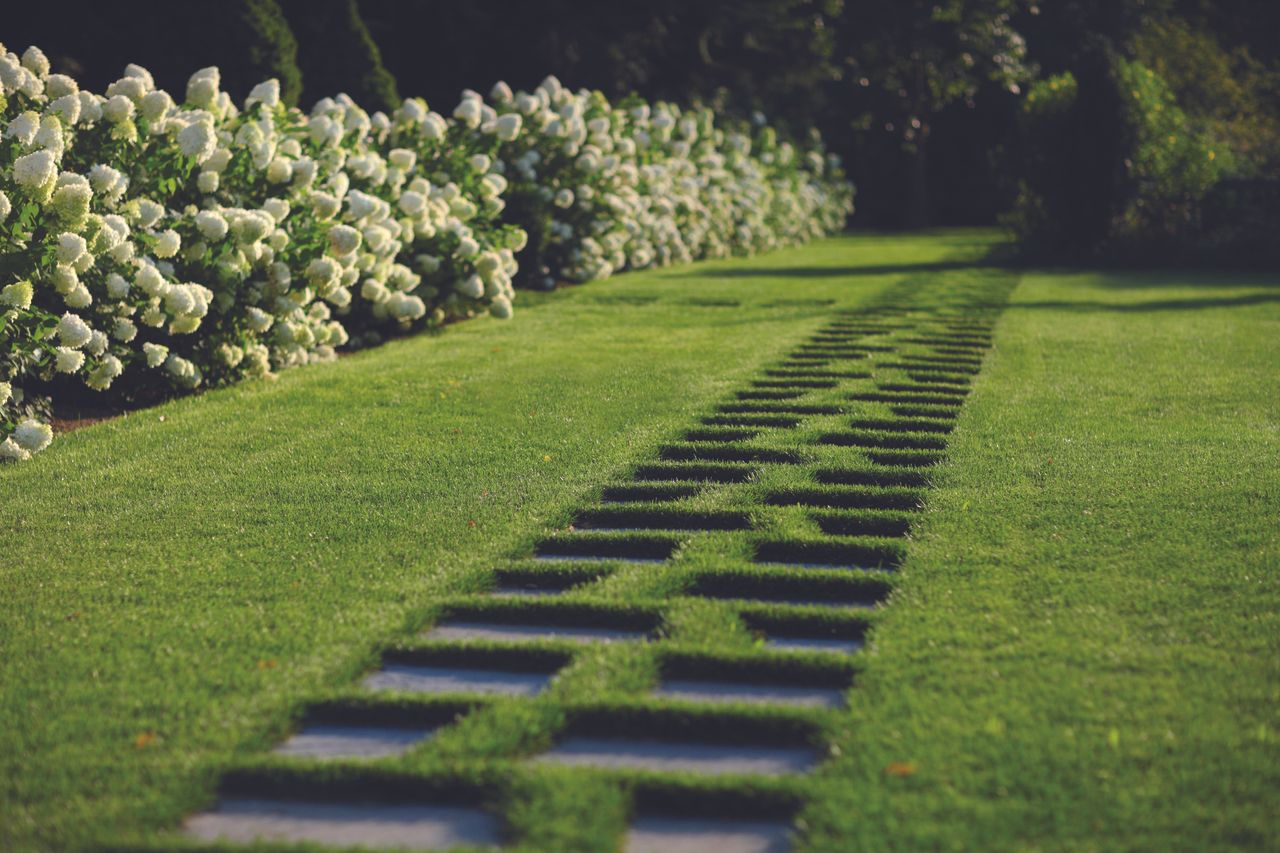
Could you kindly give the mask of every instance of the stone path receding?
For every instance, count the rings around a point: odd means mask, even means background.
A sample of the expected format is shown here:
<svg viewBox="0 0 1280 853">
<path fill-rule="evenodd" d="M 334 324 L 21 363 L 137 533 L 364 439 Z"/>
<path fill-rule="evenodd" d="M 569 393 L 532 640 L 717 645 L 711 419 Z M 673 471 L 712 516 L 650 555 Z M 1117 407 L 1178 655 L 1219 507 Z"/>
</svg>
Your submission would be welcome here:
<svg viewBox="0 0 1280 853">
<path fill-rule="evenodd" d="M 332 846 L 393 847 L 421 850 L 439 850 L 459 845 L 496 846 L 500 843 L 500 822 L 493 816 L 478 809 L 456 807 L 279 801 L 248 799 L 224 799 L 213 810 L 192 816 L 184 825 L 188 834 L 200 840 L 249 843 L 256 841 L 293 842 L 314 842 Z"/>
<path fill-rule="evenodd" d="M 621 480 L 600 484 L 594 495 L 472 588 L 485 590 L 445 601 L 410 645 L 386 652 L 378 669 L 364 676 L 357 697 L 324 707 L 275 751 L 301 782 L 240 771 L 216 807 L 189 819 L 183 829 L 197 839 L 234 842 L 271 841 L 421 849 L 525 841 L 503 837 L 501 816 L 412 793 L 420 774 L 428 791 L 483 790 L 474 802 L 512 803 L 522 778 L 580 779 L 576 784 L 625 785 L 638 810 L 620 844 L 628 851 L 774 853 L 789 849 L 806 788 L 795 781 L 822 761 L 824 749 L 814 741 L 844 706 L 875 609 L 887 603 L 915 521 L 919 518 L 1010 287 L 997 279 L 947 287 L 915 278 L 858 312 L 836 312 L 811 336 L 657 447 Z M 309 798 L 306 780 L 338 786 L 333 801 Z M 457 719 L 468 716 L 466 737 L 447 736 Z M 474 761 L 464 753 L 472 737 L 481 751 Z M 412 749 L 411 760 L 384 765 Z M 313 766 L 333 773 L 310 778 Z"/>
<path fill-rule="evenodd" d="M 389 663 L 364 679 L 363 685 L 370 690 L 397 691 L 417 693 L 461 693 L 496 694 L 514 696 L 532 696 L 542 691 L 551 680 L 551 675 L 536 672 Z"/>
<path fill-rule="evenodd" d="M 790 826 L 780 823 L 689 818 L 638 817 L 631 824 L 624 843 L 624 853 L 785 853 L 789 848 Z"/>
<path fill-rule="evenodd" d="M 838 707 L 842 702 L 842 691 L 830 688 L 783 685 L 763 683 L 682 679 L 666 679 L 653 691 L 654 695 L 689 701 L 712 703 L 735 703 L 789 705 L 820 707 Z"/>
<path fill-rule="evenodd" d="M 531 642 L 541 640 L 558 640 L 582 643 L 644 640 L 647 632 L 626 630 L 550 624 L 509 624 L 451 620 L 439 624 L 424 635 L 426 639 L 445 641 L 486 641 Z"/>
<path fill-rule="evenodd" d="M 286 756 L 321 759 L 376 758 L 399 755 L 429 738 L 434 730 L 422 728 L 402 728 L 390 726 L 363 726 L 319 724 L 305 727 L 275 749 L 275 753 Z"/>
<path fill-rule="evenodd" d="M 677 771 L 710 774 L 778 775 L 802 772 L 814 765 L 818 759 L 817 751 L 808 747 L 757 746 L 748 744 L 733 745 L 664 740 L 573 736 L 566 739 L 539 757 L 535 761 L 572 766 L 618 769 L 634 769 L 665 772 Z"/>
</svg>

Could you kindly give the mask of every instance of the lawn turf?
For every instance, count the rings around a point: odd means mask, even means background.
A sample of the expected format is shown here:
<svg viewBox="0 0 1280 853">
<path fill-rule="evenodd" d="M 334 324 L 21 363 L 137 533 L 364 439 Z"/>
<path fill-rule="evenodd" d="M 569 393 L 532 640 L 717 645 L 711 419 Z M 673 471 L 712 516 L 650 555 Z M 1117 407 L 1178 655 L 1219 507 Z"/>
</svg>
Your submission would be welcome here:
<svg viewBox="0 0 1280 853">
<path fill-rule="evenodd" d="M 640 697 L 662 666 L 765 667 L 770 662 L 726 605 L 686 600 L 656 608 L 684 573 L 735 567 L 744 533 L 702 534 L 663 572 L 627 567 L 564 604 L 620 609 L 633 620 L 665 608 L 670 650 L 620 646 L 578 652 L 551 694 L 530 702 L 487 702 L 418 751 L 373 771 L 346 764 L 326 773 L 360 789 L 454 774 L 491 799 L 529 849 L 609 849 L 630 808 L 618 785 L 634 785 L 639 802 L 722 798 L 728 811 L 800 813 L 803 846 L 811 849 L 1257 847 L 1276 845 L 1277 632 L 1276 454 L 1279 292 L 1269 280 L 1181 274 L 1031 275 L 1023 278 L 931 489 L 890 606 L 876 613 L 871 652 L 860 655 L 851 711 L 834 713 L 762 709 L 734 713 L 742 730 L 833 743 L 836 756 L 805 780 L 735 783 L 542 768 L 511 773 L 508 758 L 544 747 L 558 730 L 604 716 L 644 727 L 722 727 L 725 718 Z M 203 803 L 227 766 L 258 784 L 317 782 L 295 762 L 263 756 L 308 699 L 346 711 L 365 700 L 351 682 L 387 646 L 420 655 L 413 631 L 443 608 L 473 613 L 504 606 L 463 598 L 490 570 L 569 521 L 592 493 L 656 451 L 841 308 L 857 307 L 887 287 L 1014 275 L 965 263 L 984 240 L 967 233 L 913 238 L 849 237 L 766 257 L 621 278 L 549 297 L 507 326 L 485 320 L 280 378 L 187 400 L 73 434 L 32 464 L 0 470 L 4 553 L 0 728 L 0 842 L 12 849 L 55 849 L 127 838 L 170 844 L 163 830 Z M 681 501 L 683 510 L 730 514 L 764 492 L 800 488 L 800 476 L 773 468 L 761 480 Z M 765 535 L 797 538 L 815 530 L 806 512 L 780 507 L 765 520 Z M 839 678 L 840 665 L 812 655 L 806 677 Z M 805 472 L 850 451 L 818 447 Z M 872 400 L 855 410 L 870 420 L 886 412 Z M 764 608 L 760 619 L 787 617 L 787 608 Z M 822 417 L 799 434 L 822 435 Z"/>
<path fill-rule="evenodd" d="M 512 323 L 483 319 L 259 382 L 188 398 L 66 435 L 29 464 L 0 467 L 0 849 L 67 849 L 133 830 L 169 827 L 208 796 L 222 765 L 268 747 L 303 700 L 318 690 L 343 684 L 438 596 L 464 588 L 592 489 L 627 466 L 840 308 L 856 306 L 900 278 L 899 266 L 947 263 L 984 253 L 992 238 L 980 234 L 926 238 L 841 238 L 771 255 L 633 275 L 542 296 L 523 294 Z"/>
<path fill-rule="evenodd" d="M 881 616 L 838 747 L 837 785 L 808 814 L 815 849 L 968 849 L 1061 850 L 1280 849 L 1280 276 L 1168 271 L 1025 274 L 998 328 L 993 352 L 966 405 L 892 603 Z"/>
</svg>

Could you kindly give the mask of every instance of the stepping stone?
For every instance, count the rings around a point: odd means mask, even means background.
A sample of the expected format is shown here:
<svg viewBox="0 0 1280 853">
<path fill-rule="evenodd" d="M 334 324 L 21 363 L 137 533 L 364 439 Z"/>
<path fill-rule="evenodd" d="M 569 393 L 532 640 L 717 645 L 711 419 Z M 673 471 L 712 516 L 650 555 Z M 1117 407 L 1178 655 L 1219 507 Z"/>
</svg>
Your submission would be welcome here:
<svg viewBox="0 0 1280 853">
<path fill-rule="evenodd" d="M 285 801 L 229 798 L 220 801 L 212 811 L 194 815 L 185 822 L 186 834 L 199 840 L 247 843 L 258 841 L 289 842 L 313 842 L 332 846 L 395 847 L 419 850 L 436 850 L 460 845 L 497 846 L 501 839 L 500 824 L 494 816 L 475 808 L 417 805 L 396 805 Z"/>
<path fill-rule="evenodd" d="M 373 690 L 390 690 L 419 693 L 472 693 L 520 696 L 534 696 L 551 681 L 552 673 L 430 665 L 387 663 L 379 670 L 366 677 L 363 683 L 366 688 Z"/>
<path fill-rule="evenodd" d="M 731 774 L 765 775 L 772 776 L 803 772 L 818 761 L 817 751 L 808 747 L 787 747 L 702 743 L 653 739 L 571 736 L 534 760 L 539 762 L 573 766 L 631 769 L 665 772 L 692 772 L 712 775 Z"/>
<path fill-rule="evenodd" d="M 656 564 L 665 562 L 667 558 L 657 557 L 622 556 L 569 554 L 551 553 L 538 553 L 533 555 L 534 560 L 543 561 L 566 562 L 619 562 L 637 564 Z"/>
<path fill-rule="evenodd" d="M 378 758 L 399 755 L 434 734 L 434 729 L 372 726 L 332 725 L 309 725 L 292 736 L 274 750 L 276 754 L 295 757 L 322 759 L 357 758 Z"/>
<path fill-rule="evenodd" d="M 646 640 L 647 632 L 637 630 L 546 624 L 518 624 L 475 621 L 455 621 L 451 620 L 438 625 L 426 633 L 425 637 L 430 640 L 532 642 L 543 640 L 561 640 L 582 643 Z"/>
<path fill-rule="evenodd" d="M 693 818 L 639 817 L 632 822 L 624 842 L 625 853 L 741 853 L 784 853 L 789 849 L 790 827 L 782 823 Z"/>
<path fill-rule="evenodd" d="M 785 685 L 755 682 L 679 679 L 664 680 L 653 692 L 657 696 L 690 701 L 712 703 L 736 703 L 784 705 L 831 708 L 840 706 L 843 700 L 842 691 L 834 688 Z"/>
<path fill-rule="evenodd" d="M 595 531 L 583 531 L 573 534 L 543 540 L 536 545 L 533 559 L 541 561 L 572 562 L 601 562 L 660 563 L 670 558 L 677 546 L 677 541 L 669 538 L 647 537 L 613 537 L 593 535 Z"/>
<path fill-rule="evenodd" d="M 808 598 L 783 595 L 764 594 L 756 591 L 740 593 L 735 593 L 723 590 L 708 592 L 695 590 L 685 593 L 689 596 L 719 600 L 778 605 L 839 608 L 846 609 L 850 608 L 871 610 L 875 608 L 878 602 L 871 600 L 856 600 L 832 598 Z"/>
<path fill-rule="evenodd" d="M 772 651 L 826 652 L 846 654 L 855 652 L 863 646 L 863 640 L 845 637 L 823 637 L 770 634 L 765 637 L 765 648 Z"/>
<path fill-rule="evenodd" d="M 533 597 L 538 598 L 559 595 L 568 591 L 569 587 L 543 587 L 508 585 L 504 584 L 492 588 L 489 592 L 490 596 L 508 598 Z"/>
</svg>

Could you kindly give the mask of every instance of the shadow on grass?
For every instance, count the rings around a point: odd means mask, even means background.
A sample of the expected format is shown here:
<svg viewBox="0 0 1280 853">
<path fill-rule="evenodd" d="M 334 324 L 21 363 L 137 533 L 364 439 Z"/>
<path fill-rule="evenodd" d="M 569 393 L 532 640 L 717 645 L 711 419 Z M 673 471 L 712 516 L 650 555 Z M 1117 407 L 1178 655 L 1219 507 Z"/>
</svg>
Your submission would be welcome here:
<svg viewBox="0 0 1280 853">
<path fill-rule="evenodd" d="M 688 278 L 832 278 L 866 276 L 902 275 L 942 272 L 1000 266 L 998 262 L 988 259 L 898 264 L 871 264 L 852 266 L 826 267 L 735 267 L 708 269 L 685 273 Z"/>
<path fill-rule="evenodd" d="M 1093 301 L 1081 301 L 1077 302 L 1054 300 L 1009 304 L 1008 310 L 1032 309 L 1037 310 L 1055 310 L 1081 312 L 1126 312 L 1133 313 L 1154 311 L 1189 310 L 1242 307 L 1272 303 L 1280 303 L 1280 289 L 1273 293 L 1258 293 L 1229 297 L 1156 300 L 1130 303 L 1109 303 Z"/>
</svg>

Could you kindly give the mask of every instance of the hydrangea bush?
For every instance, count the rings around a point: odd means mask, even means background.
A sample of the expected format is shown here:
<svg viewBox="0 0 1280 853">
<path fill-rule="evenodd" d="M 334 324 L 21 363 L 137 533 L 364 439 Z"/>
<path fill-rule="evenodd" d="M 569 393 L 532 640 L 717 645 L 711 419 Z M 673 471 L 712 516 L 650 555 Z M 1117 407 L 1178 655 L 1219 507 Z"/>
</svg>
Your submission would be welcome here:
<svg viewBox="0 0 1280 853">
<path fill-rule="evenodd" d="M 771 249 L 841 228 L 852 206 L 852 189 L 816 137 L 803 153 L 759 121 L 740 126 L 721 123 L 709 112 L 631 98 L 615 106 L 598 93 L 570 92 L 550 77 L 532 94 L 495 86 L 488 102 L 469 90 L 448 118 L 408 99 L 392 114 L 367 113 L 345 96 L 322 99 L 308 114 L 282 105 L 276 80 L 261 83 L 238 107 L 222 89 L 216 67 L 194 73 L 181 100 L 158 88 L 147 70 L 133 65 L 101 94 L 83 91 L 71 77 L 53 73 L 38 47 L 18 56 L 0 49 L 0 459 L 24 459 L 50 444 L 50 396 L 83 392 L 167 393 L 230 382 L 336 357 L 338 348 L 373 345 L 389 334 L 485 312 L 510 318 L 521 256 L 537 284 L 596 279 L 616 271 Z"/>
</svg>

